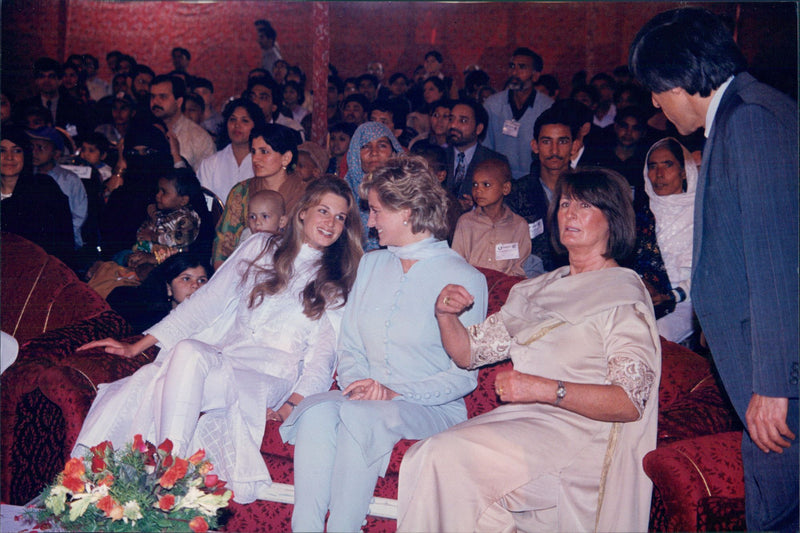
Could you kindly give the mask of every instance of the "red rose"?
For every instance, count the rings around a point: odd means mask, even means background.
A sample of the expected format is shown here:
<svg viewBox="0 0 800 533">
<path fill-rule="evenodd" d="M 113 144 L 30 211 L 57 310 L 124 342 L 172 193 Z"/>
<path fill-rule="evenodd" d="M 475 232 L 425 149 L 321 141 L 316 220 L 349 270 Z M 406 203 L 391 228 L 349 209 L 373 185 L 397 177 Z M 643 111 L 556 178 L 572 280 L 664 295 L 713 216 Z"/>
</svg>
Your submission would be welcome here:
<svg viewBox="0 0 800 533">
<path fill-rule="evenodd" d="M 169 511 L 174 506 L 175 502 L 175 496 L 171 494 L 167 494 L 160 497 L 158 501 L 158 507 L 163 511 Z"/>
<path fill-rule="evenodd" d="M 90 451 L 95 455 L 105 456 L 107 451 L 110 449 L 113 450 L 112 442 L 108 441 L 104 441 L 99 444 L 95 446 L 90 448 Z"/>
<path fill-rule="evenodd" d="M 189 522 L 189 526 L 192 531 L 196 533 L 203 533 L 207 532 L 209 528 L 207 523 L 204 518 L 200 516 L 196 516 Z"/>
<path fill-rule="evenodd" d="M 162 463 L 162 467 L 168 468 L 172 466 L 174 461 L 174 459 L 172 455 L 167 455 L 164 459 Z"/>
<path fill-rule="evenodd" d="M 158 455 L 156 447 L 150 442 L 146 442 L 145 462 L 144 460 L 145 466 L 156 466 L 156 460 Z"/>
<path fill-rule="evenodd" d="M 168 469 L 158 482 L 164 489 L 171 489 L 177 481 L 185 476 L 188 470 L 189 461 L 181 458 L 175 458 L 174 465 Z"/>
<path fill-rule="evenodd" d="M 198 451 L 194 453 L 191 457 L 188 458 L 188 460 L 191 464 L 196 465 L 200 463 L 204 458 L 205 456 L 205 452 L 203 449 L 199 449 Z"/>
<path fill-rule="evenodd" d="M 210 475 L 205 476 L 204 481 L 206 487 L 213 487 L 217 484 L 218 480 L 218 476 L 213 474 L 208 474 Z"/>
<path fill-rule="evenodd" d="M 106 495 L 97 502 L 96 505 L 97 508 L 104 512 L 105 516 L 110 516 L 110 513 L 113 508 L 118 505 L 110 495 Z"/>
<path fill-rule="evenodd" d="M 106 464 L 104 456 L 99 455 L 95 455 L 92 457 L 91 466 L 92 472 L 99 473 L 106 469 Z"/>
<path fill-rule="evenodd" d="M 133 440 L 132 449 L 141 453 L 147 452 L 147 447 L 143 439 L 141 434 L 135 435 Z"/>
<path fill-rule="evenodd" d="M 171 440 L 170 439 L 166 439 L 158 446 L 158 450 L 163 451 L 164 451 L 166 455 L 170 455 L 172 452 L 173 448 L 173 444 Z"/>
</svg>

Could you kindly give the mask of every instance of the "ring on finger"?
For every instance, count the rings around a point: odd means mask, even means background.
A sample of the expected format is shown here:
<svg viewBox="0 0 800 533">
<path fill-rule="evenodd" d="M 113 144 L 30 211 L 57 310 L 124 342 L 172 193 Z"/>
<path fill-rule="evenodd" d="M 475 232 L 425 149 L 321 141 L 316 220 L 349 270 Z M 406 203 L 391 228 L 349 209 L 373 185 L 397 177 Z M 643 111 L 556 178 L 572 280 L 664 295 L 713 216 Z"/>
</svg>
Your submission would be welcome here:
<svg viewBox="0 0 800 533">
<path fill-rule="evenodd" d="M 446 296 L 443 301 L 444 305 L 449 305 L 449 298 L 450 297 Z"/>
</svg>

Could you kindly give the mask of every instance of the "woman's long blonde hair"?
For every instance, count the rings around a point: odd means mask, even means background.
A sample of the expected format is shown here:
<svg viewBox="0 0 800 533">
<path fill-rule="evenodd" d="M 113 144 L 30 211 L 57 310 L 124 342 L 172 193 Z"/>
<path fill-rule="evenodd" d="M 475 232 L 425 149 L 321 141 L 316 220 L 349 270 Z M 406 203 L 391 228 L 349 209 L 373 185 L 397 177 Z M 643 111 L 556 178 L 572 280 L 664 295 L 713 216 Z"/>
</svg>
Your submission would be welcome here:
<svg viewBox="0 0 800 533">
<path fill-rule="evenodd" d="M 361 245 L 361 224 L 356 204 L 348 185 L 339 178 L 325 176 L 310 183 L 303 196 L 291 211 L 289 221 L 283 237 L 276 237 L 269 240 L 262 251 L 249 265 L 243 277 L 244 282 L 252 275 L 256 281 L 249 298 L 249 307 L 254 308 L 261 304 L 265 298 L 279 293 L 285 289 L 294 273 L 294 262 L 304 241 L 303 222 L 300 217 L 308 210 L 318 205 L 325 194 L 332 193 L 345 199 L 348 207 L 344 230 L 339 238 L 323 251 L 320 267 L 315 278 L 308 283 L 302 293 L 304 314 L 314 320 L 319 319 L 328 307 L 336 308 L 344 305 L 356 276 L 359 260 L 363 253 Z M 272 265 L 266 268 L 259 265 L 260 260 L 270 251 L 274 251 Z"/>
</svg>

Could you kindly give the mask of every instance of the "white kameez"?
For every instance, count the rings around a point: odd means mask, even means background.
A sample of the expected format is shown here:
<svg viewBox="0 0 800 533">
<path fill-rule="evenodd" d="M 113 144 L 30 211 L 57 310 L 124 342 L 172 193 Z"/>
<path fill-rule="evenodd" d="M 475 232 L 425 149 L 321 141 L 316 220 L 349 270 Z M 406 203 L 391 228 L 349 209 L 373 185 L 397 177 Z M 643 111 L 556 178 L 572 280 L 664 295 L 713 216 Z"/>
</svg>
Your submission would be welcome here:
<svg viewBox="0 0 800 533">
<path fill-rule="evenodd" d="M 100 387 L 77 441 L 73 455 L 82 455 L 81 446 L 91 446 L 110 439 L 115 448 L 122 447 L 138 433 L 156 444 L 169 435 L 163 435 L 160 420 L 176 401 L 187 401 L 186 388 L 181 386 L 182 372 L 170 370 L 171 363 L 205 366 L 208 372 L 202 387 L 200 411 L 204 413 L 199 422 L 189 419 L 185 423 L 192 440 L 180 453 L 190 453 L 203 447 L 215 466 L 215 471 L 234 491 L 236 502 L 247 503 L 257 499 L 259 490 L 271 485 L 271 478 L 259 451 L 265 425 L 267 408 L 277 409 L 293 392 L 306 396 L 328 390 L 336 364 L 335 347 L 341 312 L 328 310 L 319 320 L 311 320 L 303 314 L 301 291 L 317 273 L 321 253 L 304 245 L 295 261 L 288 288 L 279 294 L 267 298 L 255 308 L 248 308 L 249 296 L 254 283 L 252 277 L 242 282 L 246 267 L 263 249 L 270 237 L 266 234 L 257 234 L 241 245 L 209 282 L 147 332 L 158 339 L 161 350 L 155 361 L 141 368 L 131 376 Z M 261 266 L 270 266 L 270 254 L 260 260 Z"/>
</svg>

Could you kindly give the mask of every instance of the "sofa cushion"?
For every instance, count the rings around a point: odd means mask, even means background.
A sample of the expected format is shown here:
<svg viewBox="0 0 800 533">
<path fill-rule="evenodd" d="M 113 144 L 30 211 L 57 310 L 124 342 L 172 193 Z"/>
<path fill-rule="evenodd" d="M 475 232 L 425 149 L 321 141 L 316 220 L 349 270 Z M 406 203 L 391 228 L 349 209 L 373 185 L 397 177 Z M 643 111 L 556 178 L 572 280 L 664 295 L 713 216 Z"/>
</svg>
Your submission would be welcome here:
<svg viewBox="0 0 800 533">
<path fill-rule="evenodd" d="M 744 498 L 744 484 L 741 454 L 741 432 L 727 432 L 668 443 L 647 454 L 643 461 L 644 470 L 653 482 L 669 517 L 667 527 L 673 531 L 698 531 L 697 519 L 701 500 L 708 498 Z M 718 503 L 709 502 L 702 512 L 708 513 L 711 507 Z"/>
</svg>

